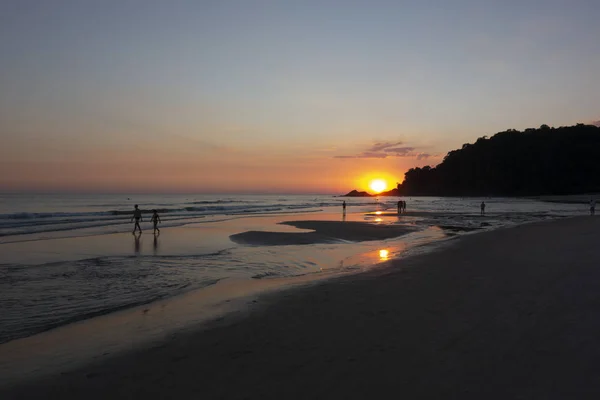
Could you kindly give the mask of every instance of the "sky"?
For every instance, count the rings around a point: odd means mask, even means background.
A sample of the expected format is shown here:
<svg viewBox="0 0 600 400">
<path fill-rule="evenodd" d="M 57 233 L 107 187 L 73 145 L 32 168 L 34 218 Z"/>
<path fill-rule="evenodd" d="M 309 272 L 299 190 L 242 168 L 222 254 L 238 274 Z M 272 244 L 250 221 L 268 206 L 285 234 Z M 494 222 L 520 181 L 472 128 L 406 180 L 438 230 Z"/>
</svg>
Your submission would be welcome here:
<svg viewBox="0 0 600 400">
<path fill-rule="evenodd" d="M 510 129 L 525 129 L 545 124 L 558 127 L 600 120 L 600 3 L 594 0 L 504 0 L 338 1 L 194 0 L 102 0 L 3 0 L 0 9 L 0 192 L 77 192 L 282 193 L 344 193 L 353 189 L 366 190 L 369 179 L 383 178 L 393 187 L 410 167 L 439 164 L 447 152 L 483 136 Z"/>
</svg>

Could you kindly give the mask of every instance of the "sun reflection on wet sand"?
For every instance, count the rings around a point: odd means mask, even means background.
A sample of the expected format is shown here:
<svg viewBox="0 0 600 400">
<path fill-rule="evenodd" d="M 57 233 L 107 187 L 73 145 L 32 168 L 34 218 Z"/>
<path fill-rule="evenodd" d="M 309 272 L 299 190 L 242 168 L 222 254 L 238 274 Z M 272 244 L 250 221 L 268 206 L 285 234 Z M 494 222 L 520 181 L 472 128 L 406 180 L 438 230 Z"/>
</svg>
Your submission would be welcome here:
<svg viewBox="0 0 600 400">
<path fill-rule="evenodd" d="M 379 256 L 382 261 L 384 261 L 388 260 L 389 252 L 387 249 L 383 249 L 379 250 Z"/>
</svg>

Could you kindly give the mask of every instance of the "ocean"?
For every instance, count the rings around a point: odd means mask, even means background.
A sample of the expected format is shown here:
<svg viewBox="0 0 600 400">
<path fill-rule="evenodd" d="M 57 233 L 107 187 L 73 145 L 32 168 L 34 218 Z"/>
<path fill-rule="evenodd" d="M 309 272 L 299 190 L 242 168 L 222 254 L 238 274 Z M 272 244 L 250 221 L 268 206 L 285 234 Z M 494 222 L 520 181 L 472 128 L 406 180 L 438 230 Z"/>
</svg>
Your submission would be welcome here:
<svg viewBox="0 0 600 400">
<path fill-rule="evenodd" d="M 313 275 L 323 277 L 373 268 L 385 261 L 428 249 L 434 244 L 451 237 L 528 222 L 586 214 L 586 205 L 547 203 L 527 199 L 406 197 L 408 215 L 395 216 L 397 198 L 344 198 L 327 195 L 128 195 L 2 194 L 0 201 L 0 344 L 32 335 L 57 327 L 216 285 L 225 281 L 248 281 Z M 273 246 L 250 246 L 231 242 L 229 235 L 252 230 L 294 232 L 295 228 L 277 224 L 285 220 L 319 220 L 362 221 L 380 224 L 405 224 L 415 228 L 413 233 L 390 240 L 353 243 L 342 241 L 324 244 Z M 133 225 L 130 221 L 134 203 L 144 210 L 143 235 L 131 235 Z M 157 210 L 162 221 L 160 235 L 153 235 L 149 220 L 153 209 Z M 485 218 L 479 215 L 479 205 L 483 199 L 487 205 Z M 342 200 L 348 204 L 347 215 L 342 214 Z"/>
</svg>

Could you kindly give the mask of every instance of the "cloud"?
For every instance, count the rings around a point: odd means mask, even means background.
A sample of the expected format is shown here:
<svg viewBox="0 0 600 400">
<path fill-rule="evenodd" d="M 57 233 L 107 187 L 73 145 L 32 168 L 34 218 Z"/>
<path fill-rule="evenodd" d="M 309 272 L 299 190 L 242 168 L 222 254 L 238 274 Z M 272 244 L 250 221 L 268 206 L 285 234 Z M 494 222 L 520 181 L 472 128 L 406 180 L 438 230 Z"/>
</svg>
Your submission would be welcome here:
<svg viewBox="0 0 600 400">
<path fill-rule="evenodd" d="M 386 152 L 391 153 L 395 153 L 397 157 L 398 156 L 405 156 L 409 154 L 415 150 L 415 148 L 413 147 L 393 147 L 395 148 L 390 148 L 383 150 Z"/>
<path fill-rule="evenodd" d="M 374 144 L 364 151 L 358 154 L 352 155 L 342 155 L 334 156 L 334 158 L 348 159 L 371 158 L 376 158 L 383 159 L 389 157 L 416 157 L 418 161 L 432 156 L 426 153 L 421 153 L 415 152 L 416 148 L 408 146 L 397 147 L 405 143 L 399 141 L 397 142 L 379 142 Z"/>
<path fill-rule="evenodd" d="M 403 142 L 382 142 L 380 143 L 376 143 L 370 148 L 365 151 L 370 152 L 388 151 L 386 149 L 391 147 L 398 146 L 403 144 Z"/>
<path fill-rule="evenodd" d="M 388 157 L 388 154 L 384 153 L 376 152 L 367 152 L 369 151 L 356 155 L 348 155 L 334 156 L 334 158 L 350 159 L 365 158 L 379 158 L 383 159 Z"/>
</svg>

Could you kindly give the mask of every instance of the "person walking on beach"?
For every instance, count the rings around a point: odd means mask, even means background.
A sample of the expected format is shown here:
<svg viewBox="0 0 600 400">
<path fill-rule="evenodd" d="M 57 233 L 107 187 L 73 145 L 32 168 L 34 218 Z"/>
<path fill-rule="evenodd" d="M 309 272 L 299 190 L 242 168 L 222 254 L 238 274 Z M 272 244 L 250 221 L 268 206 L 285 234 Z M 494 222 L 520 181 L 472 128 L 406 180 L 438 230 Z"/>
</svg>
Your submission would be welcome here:
<svg viewBox="0 0 600 400">
<path fill-rule="evenodd" d="M 344 200 L 342 205 L 343 209 L 343 214 L 347 213 L 346 212 L 346 203 Z"/>
<path fill-rule="evenodd" d="M 135 218 L 135 223 L 133 233 L 135 234 L 137 228 L 141 234 L 142 231 L 139 222 L 142 221 L 142 213 L 137 204 L 134 206 L 134 210 L 132 218 L 131 217 L 131 221 L 132 223 Z"/>
<path fill-rule="evenodd" d="M 400 199 L 397 204 L 398 214 L 401 214 L 402 213 L 402 209 L 403 203 Z"/>
<path fill-rule="evenodd" d="M 151 218 L 151 222 L 153 222 L 154 230 L 154 234 L 156 235 L 157 231 L 160 235 L 160 230 L 157 225 L 161 222 L 159 215 L 158 215 L 156 210 L 154 208 L 153 213 L 153 214 Z"/>
<path fill-rule="evenodd" d="M 590 203 L 590 215 L 595 215 L 595 208 L 596 202 L 594 198 L 591 198 Z"/>
<path fill-rule="evenodd" d="M 481 212 L 482 217 L 484 214 L 485 216 L 485 209 L 486 205 L 484 201 L 483 200 L 480 206 Z"/>
<path fill-rule="evenodd" d="M 406 213 L 406 200 L 405 202 L 403 199 L 402 204 L 403 213 Z"/>
</svg>

